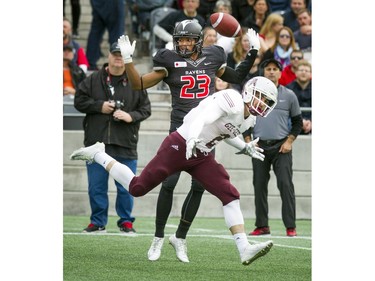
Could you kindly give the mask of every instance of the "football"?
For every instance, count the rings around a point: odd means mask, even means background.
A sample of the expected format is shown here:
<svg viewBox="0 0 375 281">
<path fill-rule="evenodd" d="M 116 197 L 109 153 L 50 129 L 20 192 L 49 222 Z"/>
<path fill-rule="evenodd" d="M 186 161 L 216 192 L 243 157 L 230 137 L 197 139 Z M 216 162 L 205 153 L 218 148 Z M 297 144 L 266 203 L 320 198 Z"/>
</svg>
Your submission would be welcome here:
<svg viewBox="0 0 375 281">
<path fill-rule="evenodd" d="M 211 24 L 214 29 L 220 34 L 227 37 L 236 37 L 241 35 L 241 27 L 238 21 L 231 15 L 226 13 L 218 12 L 219 13 L 215 13 L 211 14 L 210 19 Z"/>
</svg>

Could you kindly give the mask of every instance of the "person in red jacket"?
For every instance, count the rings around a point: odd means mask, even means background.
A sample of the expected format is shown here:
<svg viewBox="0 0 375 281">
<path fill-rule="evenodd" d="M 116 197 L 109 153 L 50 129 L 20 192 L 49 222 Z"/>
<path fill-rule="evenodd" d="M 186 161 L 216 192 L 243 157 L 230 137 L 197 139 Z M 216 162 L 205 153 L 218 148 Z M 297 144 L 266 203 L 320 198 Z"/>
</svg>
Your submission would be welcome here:
<svg viewBox="0 0 375 281">
<path fill-rule="evenodd" d="M 297 66 L 299 62 L 299 61 L 304 59 L 304 55 L 302 51 L 300 50 L 293 50 L 290 55 L 290 64 L 284 68 L 281 74 L 281 76 L 279 80 L 279 84 L 285 86 L 295 80 L 296 76 L 295 72 L 297 71 Z"/>
</svg>

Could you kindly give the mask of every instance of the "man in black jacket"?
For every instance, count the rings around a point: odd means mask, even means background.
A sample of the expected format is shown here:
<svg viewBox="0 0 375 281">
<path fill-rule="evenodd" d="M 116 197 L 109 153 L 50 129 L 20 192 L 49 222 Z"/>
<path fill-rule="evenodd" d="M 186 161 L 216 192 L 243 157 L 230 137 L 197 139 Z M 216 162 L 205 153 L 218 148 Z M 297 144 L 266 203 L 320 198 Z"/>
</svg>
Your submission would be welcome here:
<svg viewBox="0 0 375 281">
<path fill-rule="evenodd" d="M 111 45 L 107 63 L 100 70 L 93 73 L 81 83 L 74 99 L 74 105 L 77 110 L 86 114 L 83 122 L 84 136 L 84 145 L 89 146 L 98 142 L 104 142 L 106 146 L 106 152 L 118 161 L 126 165 L 135 173 L 137 165 L 137 145 L 139 137 L 140 122 L 148 118 L 151 114 L 151 107 L 149 98 L 146 90 L 133 91 L 129 84 L 121 52 L 117 42 Z M 91 210 L 90 223 L 84 232 L 104 232 L 108 219 L 108 174 L 105 169 L 96 163 L 86 163 L 89 187 L 88 188 Z M 134 218 L 131 213 L 133 208 L 133 198 L 124 187 L 115 181 L 117 189 L 117 195 L 115 208 L 119 218 L 117 224 L 121 231 L 127 234 L 135 233 L 133 226 Z"/>
</svg>

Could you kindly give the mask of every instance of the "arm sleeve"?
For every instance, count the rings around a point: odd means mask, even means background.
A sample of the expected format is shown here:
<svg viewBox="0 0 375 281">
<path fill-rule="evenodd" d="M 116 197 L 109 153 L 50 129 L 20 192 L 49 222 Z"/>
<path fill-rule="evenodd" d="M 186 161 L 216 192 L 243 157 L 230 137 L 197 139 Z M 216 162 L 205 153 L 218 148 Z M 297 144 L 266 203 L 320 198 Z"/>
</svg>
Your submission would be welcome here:
<svg viewBox="0 0 375 281">
<path fill-rule="evenodd" d="M 167 31 L 157 24 L 153 27 L 153 30 L 154 34 L 164 41 L 167 42 L 172 42 L 173 40 L 173 38 L 171 34 L 167 32 Z"/>
<path fill-rule="evenodd" d="M 303 124 L 302 120 L 302 116 L 300 113 L 299 115 L 291 117 L 291 121 L 292 127 L 290 133 L 291 135 L 295 136 L 296 139 L 298 135 L 299 135 L 302 129 Z"/>
<path fill-rule="evenodd" d="M 234 69 L 227 66 L 226 65 L 225 70 L 224 72 L 220 78 L 225 81 L 229 83 L 237 84 L 241 84 L 242 82 L 246 77 L 254 63 L 255 60 L 257 56 L 258 50 L 254 49 L 251 49 L 248 53 L 245 59 L 239 64 L 235 70 Z"/>
<path fill-rule="evenodd" d="M 229 139 L 225 139 L 224 141 L 228 144 L 238 149 L 239 150 L 241 150 L 245 148 L 246 144 L 238 135 L 237 137 Z"/>
</svg>

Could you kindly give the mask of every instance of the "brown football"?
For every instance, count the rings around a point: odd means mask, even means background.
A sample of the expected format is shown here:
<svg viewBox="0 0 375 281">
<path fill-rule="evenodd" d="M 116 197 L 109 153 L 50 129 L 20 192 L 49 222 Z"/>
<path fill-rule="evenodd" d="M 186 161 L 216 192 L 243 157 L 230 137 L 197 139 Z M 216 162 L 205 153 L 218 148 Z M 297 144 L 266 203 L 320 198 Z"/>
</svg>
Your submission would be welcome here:
<svg viewBox="0 0 375 281">
<path fill-rule="evenodd" d="M 215 13 L 211 14 L 210 19 L 211 24 L 214 29 L 220 34 L 227 37 L 236 37 L 241 35 L 241 27 L 238 21 L 231 15 L 226 13 L 218 12 L 219 13 Z"/>
</svg>

